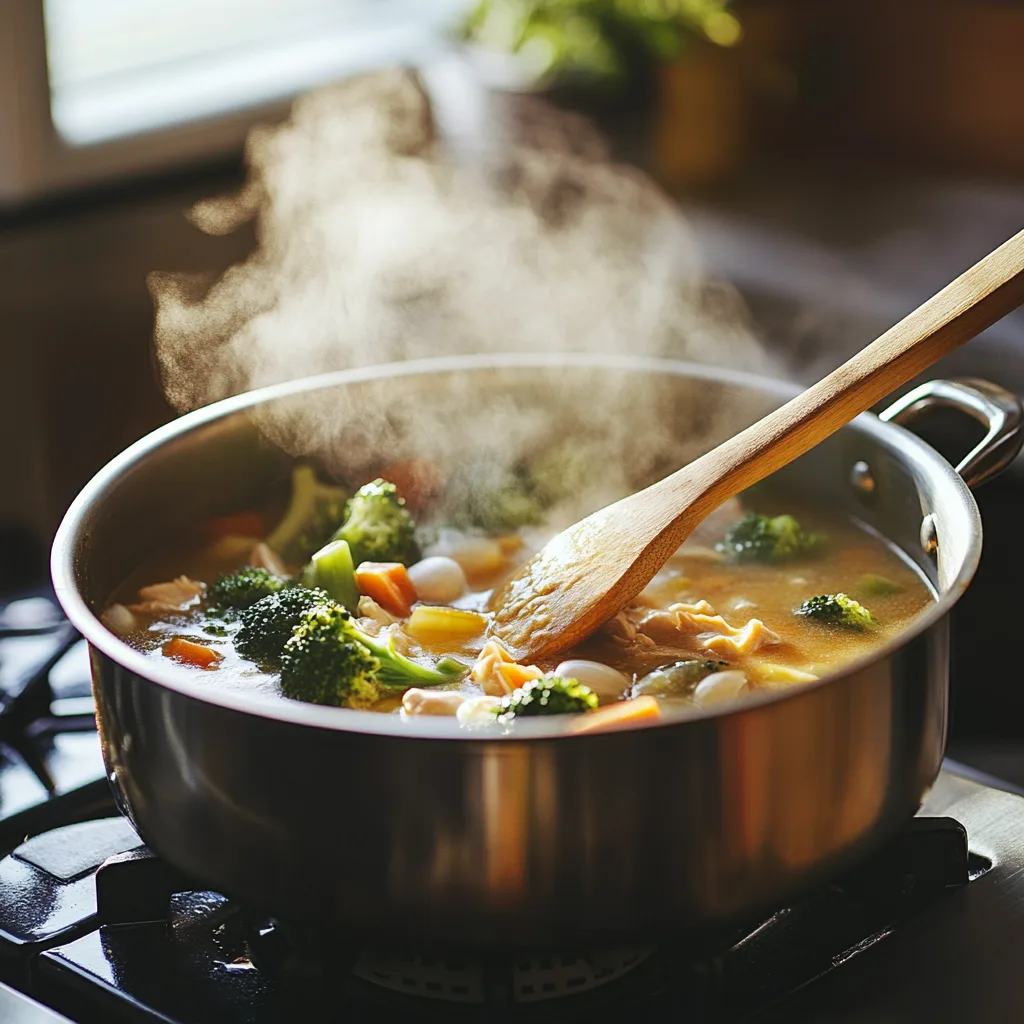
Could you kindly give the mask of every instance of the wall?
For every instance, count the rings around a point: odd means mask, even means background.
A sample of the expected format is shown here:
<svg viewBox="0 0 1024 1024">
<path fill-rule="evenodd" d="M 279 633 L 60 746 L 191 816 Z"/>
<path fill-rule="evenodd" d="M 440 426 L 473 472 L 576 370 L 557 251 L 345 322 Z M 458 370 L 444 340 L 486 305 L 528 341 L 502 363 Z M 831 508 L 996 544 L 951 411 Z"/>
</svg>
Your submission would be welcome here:
<svg viewBox="0 0 1024 1024">
<path fill-rule="evenodd" d="M 0 222 L 0 480 L 0 533 L 15 524 L 29 527 L 47 539 L 79 487 L 112 455 L 171 416 L 159 392 L 151 357 L 152 309 L 145 275 L 153 268 L 218 272 L 245 255 L 253 241 L 244 229 L 231 237 L 212 239 L 192 228 L 185 215 L 192 201 L 236 187 L 238 171 L 222 169 L 193 177 L 83 198 Z M 4 538 L 0 536 L 0 590 L 4 582 Z"/>
</svg>

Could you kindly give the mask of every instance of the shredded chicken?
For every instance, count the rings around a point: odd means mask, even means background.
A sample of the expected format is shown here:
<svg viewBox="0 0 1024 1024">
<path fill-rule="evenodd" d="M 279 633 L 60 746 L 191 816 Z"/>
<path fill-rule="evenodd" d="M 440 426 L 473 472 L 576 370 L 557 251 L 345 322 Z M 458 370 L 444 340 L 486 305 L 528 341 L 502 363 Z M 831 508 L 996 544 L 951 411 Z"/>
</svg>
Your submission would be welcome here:
<svg viewBox="0 0 1024 1024">
<path fill-rule="evenodd" d="M 412 646 L 412 642 L 409 637 L 402 629 L 401 624 L 397 622 L 391 625 L 385 626 L 377 630 L 375 639 L 382 643 L 391 643 L 395 651 L 404 656 L 410 656 Z M 357 620 L 362 623 L 368 620 Z"/>
<path fill-rule="evenodd" d="M 172 581 L 150 585 L 139 589 L 140 602 L 128 606 L 129 610 L 138 614 L 150 615 L 175 612 L 184 610 L 199 600 L 204 590 L 204 585 L 183 575 Z"/>
<path fill-rule="evenodd" d="M 604 625 L 603 631 L 609 635 L 611 639 L 617 643 L 624 645 L 631 643 L 637 638 L 638 632 L 637 626 L 629 617 L 626 611 L 621 611 Z"/>
<path fill-rule="evenodd" d="M 745 625 L 737 629 L 727 626 L 730 631 L 729 635 L 703 636 L 699 638 L 707 650 L 727 660 L 746 656 L 765 646 L 772 646 L 781 643 L 781 638 L 758 619 L 750 619 Z"/>
<path fill-rule="evenodd" d="M 369 596 L 362 595 L 359 600 L 357 608 L 360 627 L 369 632 L 365 625 L 372 624 L 372 633 L 378 632 L 380 628 L 395 624 L 398 620 Z"/>
<path fill-rule="evenodd" d="M 637 624 L 639 633 L 656 637 L 667 633 L 693 639 L 704 649 L 728 660 L 746 656 L 764 647 L 779 644 L 782 640 L 759 619 L 751 619 L 740 627 L 731 626 L 708 602 L 703 600 L 693 604 L 675 604 L 664 610 L 645 613 Z"/>
<path fill-rule="evenodd" d="M 499 697 L 509 694 L 529 680 L 543 677 L 543 671 L 535 666 L 524 666 L 517 664 L 507 650 L 497 640 L 493 639 L 487 642 L 475 661 L 469 676 L 488 696 Z"/>
</svg>

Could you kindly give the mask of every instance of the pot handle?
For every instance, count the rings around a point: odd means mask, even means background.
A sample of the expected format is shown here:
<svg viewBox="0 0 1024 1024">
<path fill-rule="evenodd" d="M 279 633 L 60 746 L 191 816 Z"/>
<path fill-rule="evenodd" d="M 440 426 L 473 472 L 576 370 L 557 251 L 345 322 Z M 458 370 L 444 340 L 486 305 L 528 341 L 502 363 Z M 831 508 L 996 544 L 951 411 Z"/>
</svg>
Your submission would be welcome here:
<svg viewBox="0 0 1024 1024">
<path fill-rule="evenodd" d="M 1024 443 L 1024 410 L 1018 397 L 1010 391 L 981 378 L 936 379 L 921 385 L 895 401 L 880 414 L 881 420 L 908 426 L 925 410 L 936 407 L 955 409 L 980 422 L 986 429 L 986 436 L 955 467 L 967 485 L 973 489 L 1001 472 L 1014 460 Z"/>
</svg>

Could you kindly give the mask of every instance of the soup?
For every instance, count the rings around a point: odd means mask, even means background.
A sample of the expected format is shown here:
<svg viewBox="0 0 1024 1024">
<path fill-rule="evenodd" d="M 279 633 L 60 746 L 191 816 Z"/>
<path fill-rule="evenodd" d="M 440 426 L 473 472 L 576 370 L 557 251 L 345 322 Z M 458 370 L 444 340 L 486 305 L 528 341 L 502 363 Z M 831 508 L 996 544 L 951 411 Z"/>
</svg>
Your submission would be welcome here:
<svg viewBox="0 0 1024 1024">
<path fill-rule="evenodd" d="M 517 664 L 490 631 L 489 598 L 557 529 L 545 521 L 555 497 L 543 480 L 517 470 L 486 491 L 466 487 L 454 502 L 431 464 L 412 462 L 394 466 L 352 493 L 318 479 L 310 466 L 295 469 L 288 506 L 247 511 L 207 523 L 139 568 L 101 616 L 107 627 L 143 654 L 200 675 L 206 685 L 414 718 L 425 715 L 453 716 L 465 727 L 507 726 L 518 717 L 571 713 L 571 727 L 584 730 L 656 719 L 666 708 L 719 705 L 768 689 L 805 685 L 878 648 L 901 631 L 934 598 L 926 583 L 885 541 L 857 523 L 811 506 L 798 506 L 762 488 L 720 508 L 679 549 L 632 605 L 556 662 Z"/>
</svg>

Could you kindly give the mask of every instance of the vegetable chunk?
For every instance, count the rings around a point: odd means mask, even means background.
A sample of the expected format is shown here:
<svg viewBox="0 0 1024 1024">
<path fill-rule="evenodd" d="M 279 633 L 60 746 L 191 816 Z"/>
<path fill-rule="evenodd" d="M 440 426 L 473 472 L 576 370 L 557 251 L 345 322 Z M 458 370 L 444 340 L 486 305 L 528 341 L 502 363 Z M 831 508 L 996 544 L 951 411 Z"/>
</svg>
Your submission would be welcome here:
<svg viewBox="0 0 1024 1024">
<path fill-rule="evenodd" d="M 212 608 L 219 611 L 244 609 L 249 607 L 268 595 L 279 591 L 290 585 L 290 580 L 272 573 L 265 569 L 248 566 L 232 574 L 221 573 L 207 592 L 207 598 Z"/>
<path fill-rule="evenodd" d="M 649 694 L 610 705 L 574 720 L 570 727 L 573 732 L 592 732 L 618 728 L 628 728 L 634 725 L 659 720 L 661 712 L 658 700 Z"/>
<path fill-rule="evenodd" d="M 270 594 L 243 611 L 240 616 L 241 624 L 235 638 L 235 644 L 239 651 L 250 658 L 264 662 L 277 660 L 294 630 L 303 620 L 308 612 L 317 605 L 330 603 L 331 597 L 323 590 L 296 586 Z"/>
<path fill-rule="evenodd" d="M 363 562 L 355 569 L 355 583 L 360 593 L 369 597 L 387 611 L 400 618 L 407 618 L 411 611 L 411 607 L 417 598 L 416 591 L 403 564 L 399 562 Z"/>
<path fill-rule="evenodd" d="M 480 635 L 487 626 L 487 619 L 477 612 L 452 608 L 420 605 L 413 611 L 408 623 L 407 630 L 410 635 L 425 643 L 460 643 Z"/>
<path fill-rule="evenodd" d="M 381 664 L 365 646 L 351 641 L 337 626 L 335 618 L 327 608 L 321 607 L 305 618 L 285 645 L 281 658 L 281 687 L 285 695 L 294 699 L 312 703 L 359 708 L 369 707 L 380 698 L 375 678 Z"/>
<path fill-rule="evenodd" d="M 300 565 L 325 543 L 344 518 L 348 493 L 341 488 L 321 483 L 311 466 L 299 466 L 293 470 L 291 498 L 286 512 L 274 530 L 266 539 L 268 545 L 290 562 Z"/>
<path fill-rule="evenodd" d="M 567 679 L 555 676 L 545 676 L 528 682 L 511 694 L 504 697 L 494 709 L 494 713 L 502 720 L 508 721 L 516 717 L 581 713 L 595 709 L 598 705 L 598 696 L 574 679 Z"/>
<path fill-rule="evenodd" d="M 180 637 L 176 637 L 164 644 L 162 650 L 164 656 L 183 663 L 206 669 L 216 668 L 217 664 L 222 660 L 223 655 L 211 648 Z"/>
<path fill-rule="evenodd" d="M 451 681 L 466 672 L 466 666 L 452 659 L 441 659 L 434 668 L 419 664 L 397 652 L 393 635 L 384 640 L 364 633 L 344 608 L 332 602 L 316 605 L 307 612 L 285 645 L 281 657 L 281 687 L 288 696 L 317 703 L 332 703 L 350 706 L 365 706 L 370 694 L 367 684 L 371 683 L 379 697 L 379 689 L 404 691 L 413 686 L 432 686 Z M 359 652 L 347 650 L 350 646 L 361 648 L 365 657 L 359 658 Z"/>
<path fill-rule="evenodd" d="M 804 530 L 792 515 L 770 517 L 756 513 L 750 513 L 730 528 L 723 539 L 715 547 L 732 562 L 779 562 L 811 553 L 820 546 L 821 538 Z"/>
<path fill-rule="evenodd" d="M 327 592 L 331 598 L 351 611 L 358 606 L 359 594 L 353 560 L 348 544 L 340 539 L 329 543 L 315 553 L 302 572 L 300 578 L 304 586 L 312 588 L 319 588 Z"/>
<path fill-rule="evenodd" d="M 348 543 L 354 563 L 358 566 L 361 562 L 399 562 L 407 565 L 418 560 L 419 552 L 415 537 L 415 523 L 393 483 L 378 479 L 361 487 L 349 502 L 344 521 L 331 540 L 343 540 Z"/>
<path fill-rule="evenodd" d="M 862 631 L 872 628 L 875 624 L 874 617 L 866 607 L 843 593 L 809 598 L 794 613 L 823 624 L 858 631 Z"/>
</svg>

